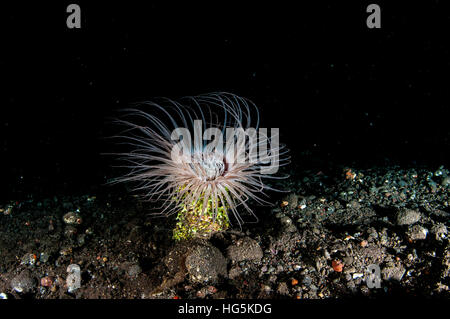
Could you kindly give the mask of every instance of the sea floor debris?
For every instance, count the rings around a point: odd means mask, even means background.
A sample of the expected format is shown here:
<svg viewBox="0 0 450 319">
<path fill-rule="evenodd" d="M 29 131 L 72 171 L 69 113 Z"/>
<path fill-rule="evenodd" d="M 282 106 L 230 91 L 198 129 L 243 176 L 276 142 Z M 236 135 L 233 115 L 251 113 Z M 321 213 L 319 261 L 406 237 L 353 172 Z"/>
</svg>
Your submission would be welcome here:
<svg viewBox="0 0 450 319">
<path fill-rule="evenodd" d="M 260 222 L 244 224 L 241 230 L 233 225 L 229 231 L 215 234 L 209 239 L 199 240 L 187 245 L 173 240 L 171 231 L 176 222 L 175 218 L 164 219 L 152 218 L 146 214 L 154 208 L 138 202 L 132 197 L 100 192 L 82 196 L 61 196 L 48 199 L 17 200 L 1 204 L 0 225 L 0 294 L 2 298 L 20 298 L 29 297 L 39 299 L 70 298 L 286 298 L 303 299 L 336 298 L 356 296 L 410 296 L 449 297 L 450 247 L 447 230 L 450 220 L 448 170 L 442 167 L 433 169 L 394 167 L 363 169 L 342 167 L 292 172 L 291 178 L 279 182 L 278 188 L 289 190 L 286 194 L 271 196 L 275 206 L 256 208 Z M 68 265 L 76 265 L 81 271 L 81 282 L 74 287 L 68 283 Z M 201 265 L 210 259 L 218 262 L 200 270 L 194 265 Z"/>
</svg>

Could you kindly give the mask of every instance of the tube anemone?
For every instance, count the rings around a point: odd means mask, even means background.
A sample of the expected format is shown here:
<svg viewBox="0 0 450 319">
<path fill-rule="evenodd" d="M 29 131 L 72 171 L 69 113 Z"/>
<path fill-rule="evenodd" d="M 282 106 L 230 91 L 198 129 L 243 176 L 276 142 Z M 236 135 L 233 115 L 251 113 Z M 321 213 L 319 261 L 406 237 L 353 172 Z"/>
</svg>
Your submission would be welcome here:
<svg viewBox="0 0 450 319">
<path fill-rule="evenodd" d="M 126 174 L 114 179 L 112 183 L 127 182 L 134 182 L 133 191 L 143 196 L 144 200 L 152 200 L 162 201 L 162 206 L 156 214 L 166 216 L 177 213 L 177 223 L 172 236 L 176 239 L 188 239 L 194 237 L 207 237 L 216 232 L 226 230 L 230 224 L 231 213 L 240 225 L 244 222 L 238 210 L 244 209 L 256 218 L 249 204 L 249 199 L 261 204 L 271 204 L 261 197 L 266 196 L 265 191 L 273 189 L 262 181 L 268 178 L 282 178 L 275 175 L 279 167 L 288 163 L 287 149 L 278 143 L 278 129 L 272 129 L 270 136 L 265 128 L 259 128 L 259 110 L 250 100 L 229 93 L 212 93 L 203 95 L 183 98 L 179 101 L 164 99 L 158 102 L 141 102 L 138 107 L 124 110 L 124 116 L 116 121 L 127 128 L 117 137 L 132 150 L 116 154 L 126 165 L 120 165 L 128 170 Z"/>
</svg>

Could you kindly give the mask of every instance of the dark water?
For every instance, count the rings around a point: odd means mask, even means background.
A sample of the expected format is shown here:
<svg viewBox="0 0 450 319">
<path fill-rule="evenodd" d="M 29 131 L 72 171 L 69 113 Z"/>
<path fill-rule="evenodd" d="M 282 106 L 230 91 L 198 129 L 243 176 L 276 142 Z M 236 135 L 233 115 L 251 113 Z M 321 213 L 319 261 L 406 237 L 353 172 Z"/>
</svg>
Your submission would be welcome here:
<svg viewBox="0 0 450 319">
<path fill-rule="evenodd" d="M 293 6 L 256 3 L 252 5 L 171 3 L 161 1 L 131 4 L 126 1 L 97 3 L 79 2 L 82 12 L 82 28 L 70 30 L 66 27 L 66 7 L 70 2 L 24 3 L 3 6 L 0 27 L 1 44 L 0 63 L 2 84 L 0 100 L 1 199 L 7 200 L 36 195 L 46 196 L 61 193 L 86 193 L 101 186 L 113 172 L 109 167 L 110 161 L 99 154 L 113 148 L 103 138 L 113 133 L 105 120 L 117 109 L 136 101 L 148 100 L 156 96 L 178 97 L 216 91 L 227 91 L 250 98 L 260 107 L 263 124 L 268 127 L 280 127 L 281 141 L 287 143 L 298 166 L 309 165 L 303 156 L 308 151 L 320 163 L 337 162 L 347 165 L 425 164 L 434 167 L 448 164 L 449 130 L 449 78 L 450 62 L 448 34 L 449 15 L 442 2 L 403 4 L 379 3 L 382 8 L 382 29 L 370 31 L 365 25 L 367 3 L 342 4 L 322 2 Z"/>
</svg>

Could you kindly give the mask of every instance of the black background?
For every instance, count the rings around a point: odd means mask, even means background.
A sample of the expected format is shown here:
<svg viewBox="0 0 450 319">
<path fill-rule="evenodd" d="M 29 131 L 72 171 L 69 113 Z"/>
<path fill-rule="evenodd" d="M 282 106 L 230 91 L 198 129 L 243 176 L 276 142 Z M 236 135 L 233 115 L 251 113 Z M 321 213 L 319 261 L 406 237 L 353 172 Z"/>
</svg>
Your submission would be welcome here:
<svg viewBox="0 0 450 319">
<path fill-rule="evenodd" d="M 193 2 L 149 1 L 71 1 L 81 5 L 82 29 L 68 29 L 66 23 L 68 1 L 34 1 L 29 3 L 2 4 L 0 20 L 1 51 L 0 56 L 0 115 L 1 199 L 10 199 L 64 193 L 86 193 L 105 182 L 111 174 L 110 160 L 99 154 L 112 148 L 103 138 L 113 133 L 106 120 L 118 108 L 127 107 L 129 103 L 163 96 L 174 98 L 216 91 L 227 91 L 250 98 L 259 106 L 264 126 L 280 128 L 283 142 L 292 150 L 293 164 L 303 169 L 302 154 L 308 152 L 320 160 L 359 166 L 400 164 L 437 166 L 448 164 L 449 128 L 450 13 L 444 1 L 402 2 L 376 2 L 382 7 L 381 29 L 368 29 L 366 7 L 371 2 L 301 1 L 297 3 L 258 2 L 235 3 L 228 1 Z"/>
</svg>

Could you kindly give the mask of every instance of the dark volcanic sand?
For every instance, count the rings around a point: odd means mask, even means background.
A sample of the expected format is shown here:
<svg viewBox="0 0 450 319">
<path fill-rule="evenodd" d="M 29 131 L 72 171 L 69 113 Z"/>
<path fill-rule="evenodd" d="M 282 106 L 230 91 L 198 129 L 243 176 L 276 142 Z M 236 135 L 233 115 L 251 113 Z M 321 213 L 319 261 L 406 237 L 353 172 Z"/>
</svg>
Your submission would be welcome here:
<svg viewBox="0 0 450 319">
<path fill-rule="evenodd" d="M 275 185 L 287 193 L 269 194 L 274 207 L 255 207 L 255 212 L 260 219 L 258 223 L 249 223 L 222 234 L 217 234 L 208 241 L 197 241 L 187 244 L 174 242 L 170 237 L 175 217 L 153 218 L 147 215 L 157 209 L 148 204 L 141 203 L 121 189 L 103 187 L 83 195 L 1 202 L 0 227 L 0 293 L 9 298 L 276 298 L 339 298 L 349 296 L 449 296 L 450 248 L 447 232 L 449 221 L 449 171 L 444 168 L 407 168 L 393 167 L 365 169 L 338 167 L 329 167 L 322 170 L 303 171 L 292 167 L 291 176 Z M 78 264 L 81 270 L 81 287 L 68 293 L 67 268 L 70 264 Z M 373 288 L 367 274 L 370 264 L 380 268 L 381 289 Z M 62 219 L 68 212 L 75 212 L 72 226 Z"/>
</svg>

